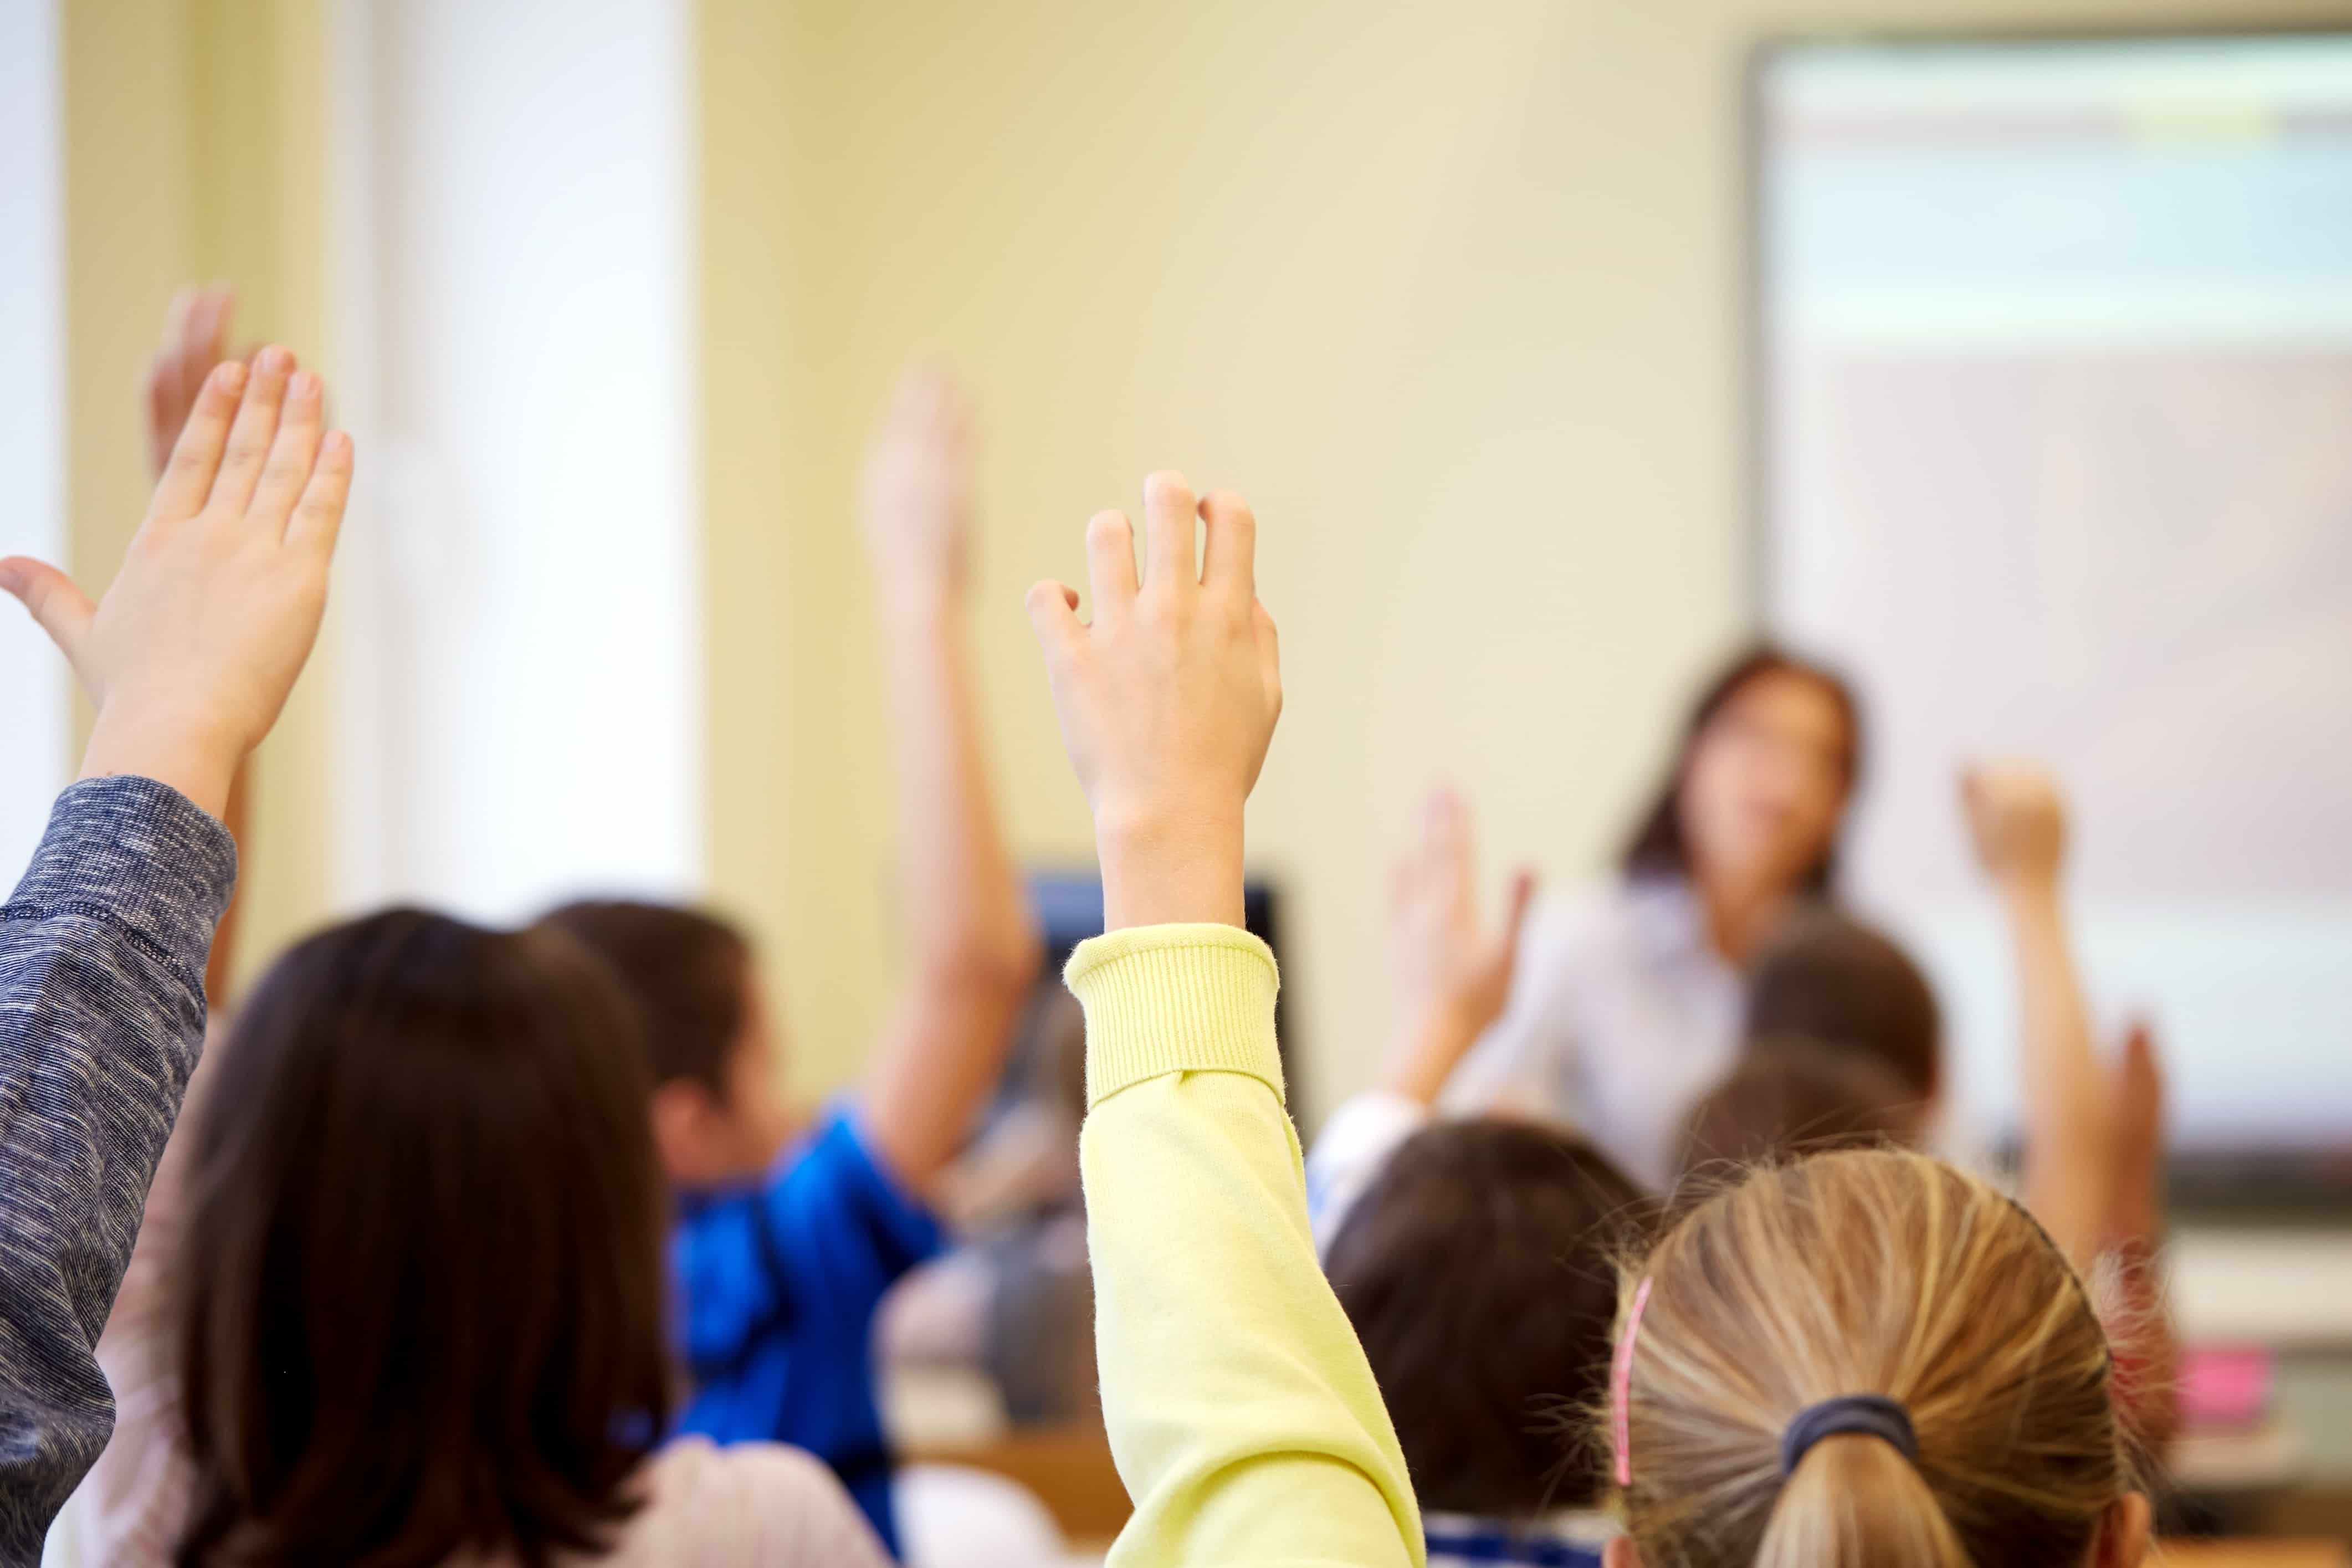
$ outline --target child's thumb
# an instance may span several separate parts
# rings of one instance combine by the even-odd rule
[[[16,556],[0,559],[0,587],[16,598],[79,672],[83,644],[94,613],[94,605],[61,570],[29,557]]]

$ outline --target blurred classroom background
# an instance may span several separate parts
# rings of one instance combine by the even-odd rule
[[[0,8],[0,322],[17,390],[0,401],[0,465],[20,488],[0,538],[102,584],[143,508],[135,390],[168,300],[191,279],[235,282],[241,334],[291,342],[327,373],[362,461],[326,640],[257,766],[245,963],[328,917],[403,898],[505,920],[592,887],[708,897],[745,918],[776,963],[798,1088],[821,1092],[854,1069],[887,990],[887,799],[873,606],[850,524],[856,453],[888,384],[910,354],[944,353],[970,378],[985,417],[982,675],[1014,842],[1040,871],[1085,872],[1091,847],[1020,601],[1037,576],[1079,577],[1077,523],[1161,465],[1247,492],[1262,518],[1261,592],[1283,625],[1287,709],[1250,823],[1255,871],[1278,895],[1287,1044],[1307,1121],[1366,1079],[1385,1029],[1381,878],[1417,794],[1441,773],[1478,804],[1485,857],[1579,880],[1614,848],[1707,661],[1762,623],[1853,660],[1878,727],[1857,866],[1864,902],[1924,944],[1969,1042],[1998,1026],[1983,919],[1962,894],[1948,774],[1972,746],[2051,751],[2084,803],[2086,944],[2103,1011],[2155,1008],[2184,1087],[2179,1298],[2188,1341],[2210,1352],[2210,1418],[2179,1456],[2227,1529],[2311,1537],[2352,1533],[2352,441],[2313,413],[2352,402],[2352,45],[2343,4],[2266,4],[2271,35],[2092,58],[1969,40],[2242,27],[2224,0],[1727,0],[1359,5],[1294,0],[1096,5],[593,0],[11,0]],[[2128,145],[2196,165],[2178,187],[2064,150],[2030,245],[1923,224],[1874,253],[1874,223],[1951,217],[1998,181],[2003,112],[2121,115]],[[23,852],[88,720],[36,632],[0,616],[0,849]],[[1084,1446],[1005,1437],[983,1399],[941,1425],[941,1449],[1001,1448],[1048,1496],[1102,1500]],[[2099,531],[2136,503],[2189,507],[2207,476],[2221,541]],[[2164,357],[2168,391],[2023,359],[2122,342]],[[1874,465],[1853,455],[1882,410],[1944,411],[1948,438]],[[1934,544],[1977,509],[2007,531],[1982,581]],[[1972,665],[1927,632],[1957,613],[2005,617],[1994,653]],[[2189,235],[2224,239],[2182,261],[2239,280],[2199,294],[2140,251]],[[2229,476],[2280,459],[2309,480],[2233,512]],[[1975,380],[1919,379],[1918,363],[1974,345]],[[2060,451],[2017,426],[2021,406],[2080,434]],[[2137,489],[2100,466],[2117,451],[2158,454]],[[1870,510],[1901,503],[1920,533],[1872,535]],[[1979,1072],[1975,1110],[1998,1140],[2001,1090]],[[2127,220],[2206,199],[2152,239]]]

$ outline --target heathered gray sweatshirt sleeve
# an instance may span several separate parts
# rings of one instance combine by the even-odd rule
[[[226,828],[175,791],[150,779],[117,777],[80,782],[61,794],[28,870],[0,913],[0,1564],[37,1563],[50,1521],[105,1446],[114,1420],[113,1399],[93,1353],[129,1260],[149,1186],[201,1046],[205,1013],[203,975],[213,931],[233,889],[236,854]]]

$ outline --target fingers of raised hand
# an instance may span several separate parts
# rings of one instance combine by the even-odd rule
[[[322,436],[322,388],[316,374],[299,369],[288,380],[280,418],[250,509],[257,522],[271,524],[283,535],[293,510],[311,479]]]
[[[331,554],[337,539],[348,500],[354,462],[353,444],[349,435],[338,429],[314,440],[315,457],[283,531],[285,542]]]
[[[281,346],[270,345],[256,356],[214,480],[208,504],[242,514],[250,505],[276,437],[288,384],[294,368],[294,356]]]
[[[1254,563],[1256,525],[1253,511],[1237,493],[1223,489],[1212,491],[1199,502],[1198,512],[1205,529],[1204,558],[1201,580],[1206,585],[1223,587],[1245,597],[1255,595]]]
[[[1025,604],[1034,629],[1049,659],[1058,659],[1075,649],[1083,638],[1085,630],[1075,616],[1080,599],[1077,591],[1050,578],[1034,583],[1026,596]]]
[[[1195,557],[1196,500],[1181,473],[1164,469],[1147,476],[1144,486],[1147,539],[1146,583],[1163,592],[1171,587],[1181,590],[1200,581]]]
[[[169,461],[156,490],[150,514],[178,518],[193,516],[203,508],[215,480],[227,437],[249,379],[248,368],[232,360],[215,366],[205,379],[187,419],[179,433]]]
[[[1096,620],[1115,619],[1134,603],[1139,592],[1132,527],[1124,514],[1114,510],[1096,513],[1085,530],[1089,578]]]

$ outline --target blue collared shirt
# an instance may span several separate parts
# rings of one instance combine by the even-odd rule
[[[848,1110],[837,1106],[756,1186],[688,1200],[671,1243],[685,1358],[696,1387],[678,1428],[720,1442],[773,1439],[815,1453],[835,1469],[895,1556],[898,1548],[889,1483],[890,1458],[877,1401],[872,1340],[875,1313],[885,1293],[906,1271],[938,1254],[944,1241],[937,1216],[877,1163]]]
[[[1607,1516],[1584,1510],[1564,1510],[1538,1520],[1507,1521],[1441,1513],[1424,1513],[1423,1526],[1429,1568],[1466,1568],[1486,1564],[1518,1564],[1537,1568],[1601,1568],[1603,1545],[1618,1532]]]

